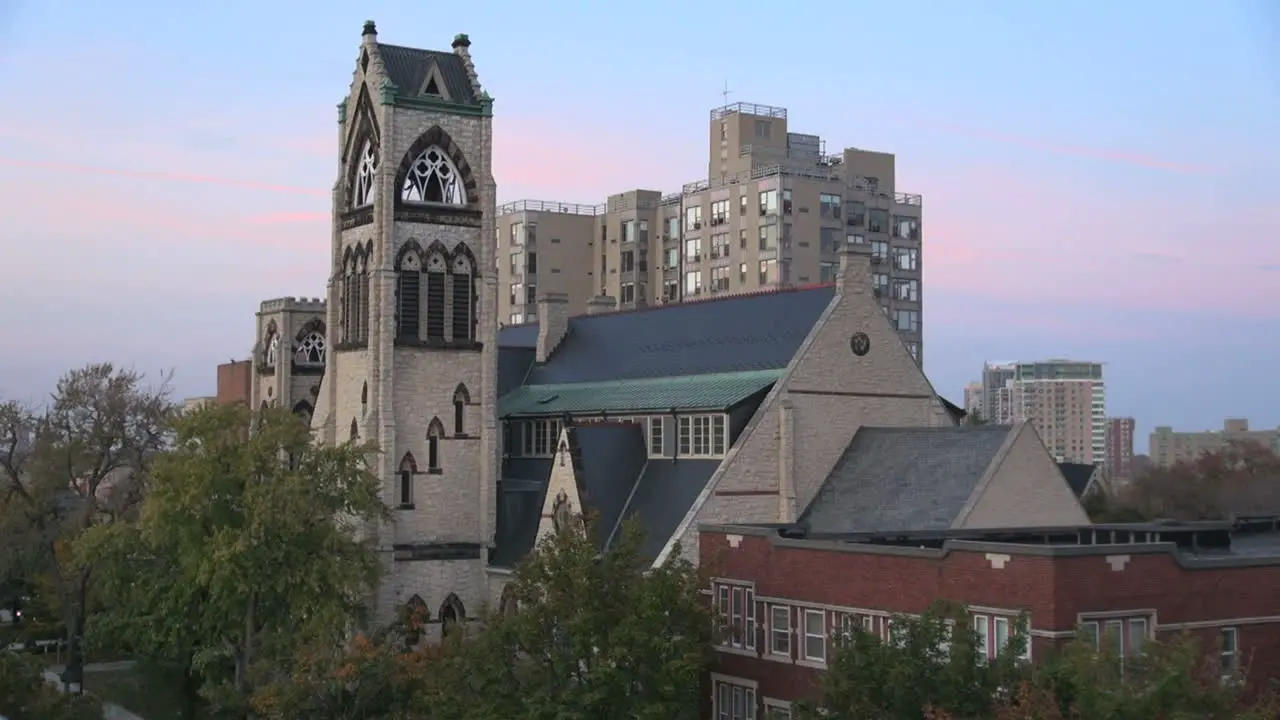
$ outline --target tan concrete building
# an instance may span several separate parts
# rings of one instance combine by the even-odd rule
[[[1038,362],[990,363],[984,364],[982,397],[987,421],[1004,424],[1028,421],[1032,424],[1051,453],[1061,462],[1097,465],[1105,465],[1107,422],[1105,407],[1105,387],[1102,363],[1052,359]]]
[[[1108,480],[1114,483],[1124,483],[1130,481],[1135,476],[1134,467],[1134,434],[1136,423],[1133,417],[1113,417],[1107,419],[1106,448],[1106,457],[1105,462]]]
[[[738,102],[710,112],[708,178],[686,184],[677,194],[635,189],[614,195],[598,205],[523,200],[498,207],[499,316],[504,324],[519,324],[536,318],[535,295],[542,291],[564,293],[573,312],[611,308],[636,309],[733,293],[834,282],[841,247],[860,244],[870,251],[875,296],[917,362],[922,361],[922,196],[897,192],[894,155],[852,148],[829,156],[820,136],[790,132],[786,109]]]
[[[1190,462],[1202,454],[1221,450],[1231,441],[1256,442],[1280,454],[1280,429],[1250,430],[1248,419],[1225,419],[1222,430],[1191,432],[1176,432],[1169,426],[1158,426],[1150,435],[1149,455],[1153,466],[1168,467],[1179,462]]]

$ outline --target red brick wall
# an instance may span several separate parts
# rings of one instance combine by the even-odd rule
[[[777,546],[767,537],[743,535],[738,548],[730,548],[724,533],[702,533],[699,546],[701,566],[713,577],[754,583],[756,595],[807,603],[902,613],[922,613],[939,598],[971,605],[1030,612],[1032,629],[1072,633],[1077,625],[1077,614],[1117,611],[1155,611],[1157,626],[1280,615],[1280,565],[1186,570],[1168,553],[1132,554],[1122,570],[1114,571],[1103,554],[1077,556],[1017,555],[1012,547],[1003,569],[994,569],[985,551],[953,551],[941,558]],[[719,672],[759,680],[761,695],[786,699],[798,697],[812,684],[815,671],[782,663],[720,653]],[[1250,665],[1250,678],[1280,677],[1280,623],[1237,624],[1242,665]],[[1209,648],[1217,648],[1218,627],[1195,630]],[[1055,640],[1033,637],[1033,658],[1042,654]]]
[[[217,384],[216,403],[221,404],[226,404],[239,402],[249,404],[252,373],[252,362],[248,360],[220,364],[217,368]]]

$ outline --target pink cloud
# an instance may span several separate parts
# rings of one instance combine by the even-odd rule
[[[1224,172],[1220,168],[1204,165],[1172,161],[1123,150],[1057,143],[990,130],[930,121],[918,121],[912,124],[949,133],[1006,144],[1021,146],[1055,154],[1096,159],[1116,163],[1186,174],[1205,175],[1215,175]]]
[[[256,215],[245,218],[244,223],[252,225],[270,225],[304,223],[325,223],[331,221],[331,214],[327,212],[274,212],[260,215]]]
[[[140,171],[117,168],[98,167],[69,163],[45,161],[33,161],[10,158],[0,158],[0,166],[6,166],[66,172],[93,174],[188,183],[214,184],[253,190],[324,197],[331,193],[320,188],[310,188],[196,174],[149,171]]]

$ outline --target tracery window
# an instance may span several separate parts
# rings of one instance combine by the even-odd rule
[[[268,339],[264,362],[266,368],[275,367],[278,359],[279,349],[279,334],[272,332]]]
[[[377,150],[372,139],[365,141],[358,163],[354,180],[354,185],[352,199],[352,208],[358,208],[373,204],[376,190],[375,179],[378,163]]]
[[[464,187],[457,169],[446,153],[439,146],[430,146],[410,164],[401,193],[402,200],[411,203],[439,203],[453,205],[465,205],[467,201]]]
[[[475,336],[475,324],[473,274],[473,267],[469,258],[464,255],[460,255],[453,260],[452,275],[452,331],[454,340],[472,340]]]
[[[298,365],[307,366],[323,366],[325,362],[325,337],[317,331],[312,331],[303,338],[295,354],[295,361]]]

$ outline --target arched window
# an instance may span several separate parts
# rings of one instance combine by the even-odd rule
[[[401,507],[407,507],[412,506],[413,500],[413,477],[417,472],[416,462],[411,453],[406,453],[402,459],[399,466],[400,485],[399,492],[399,503]]]
[[[365,143],[361,152],[355,174],[352,198],[352,208],[359,208],[374,204],[376,188],[375,178],[378,165],[378,158],[377,149],[372,139],[368,139]]]
[[[514,585],[508,584],[503,589],[500,600],[499,611],[501,615],[506,616],[514,615],[518,610],[518,600],[515,595],[514,590]]]
[[[457,626],[461,622],[465,620],[465,610],[460,600],[455,594],[451,593],[446,599],[442,605],[440,613],[440,619],[442,627],[442,635],[447,637]]]
[[[421,629],[429,620],[429,610],[421,597],[415,594],[410,599],[404,607],[405,637],[406,644],[413,648],[421,641]]]
[[[264,366],[270,368],[276,367],[279,353],[279,334],[273,331],[269,331],[269,335],[267,339],[264,361]]]
[[[303,337],[295,354],[295,361],[299,366],[322,367],[325,363],[325,338],[319,331],[311,331]]]
[[[475,336],[474,289],[474,267],[464,248],[460,248],[460,252],[454,257],[452,265],[452,327],[453,339],[457,341],[466,341],[473,340]]]
[[[397,269],[397,338],[417,341],[420,337],[420,323],[421,295],[420,291],[422,264],[421,256],[414,242],[413,246],[407,245],[401,252]]]
[[[353,324],[355,316],[354,303],[354,260],[351,248],[347,248],[343,256],[342,269],[340,281],[339,315],[340,335],[342,342],[351,343],[357,339]]]
[[[428,466],[429,470],[440,470],[439,444],[444,435],[444,429],[443,425],[438,418],[433,418],[429,424],[427,433],[428,449]]]
[[[368,244],[356,254],[355,303],[356,314],[355,323],[357,341],[362,343],[368,341],[369,319],[369,280],[368,263],[372,248]]]
[[[465,188],[460,175],[447,154],[438,146],[433,145],[424,150],[409,166],[401,193],[402,201],[409,203],[437,203],[453,205],[465,205],[467,201]]]
[[[455,391],[453,399],[455,435],[465,435],[465,406],[470,403],[469,394],[464,384],[459,384]]]
[[[355,418],[353,418],[350,425],[350,440],[355,441],[359,439],[359,433],[357,421]]]
[[[367,381],[362,384],[361,396],[360,400],[361,404],[362,415],[367,414],[368,396],[368,386]]]
[[[443,252],[434,249],[427,255],[426,270],[427,338],[441,340],[445,338],[446,275],[448,268]]]

